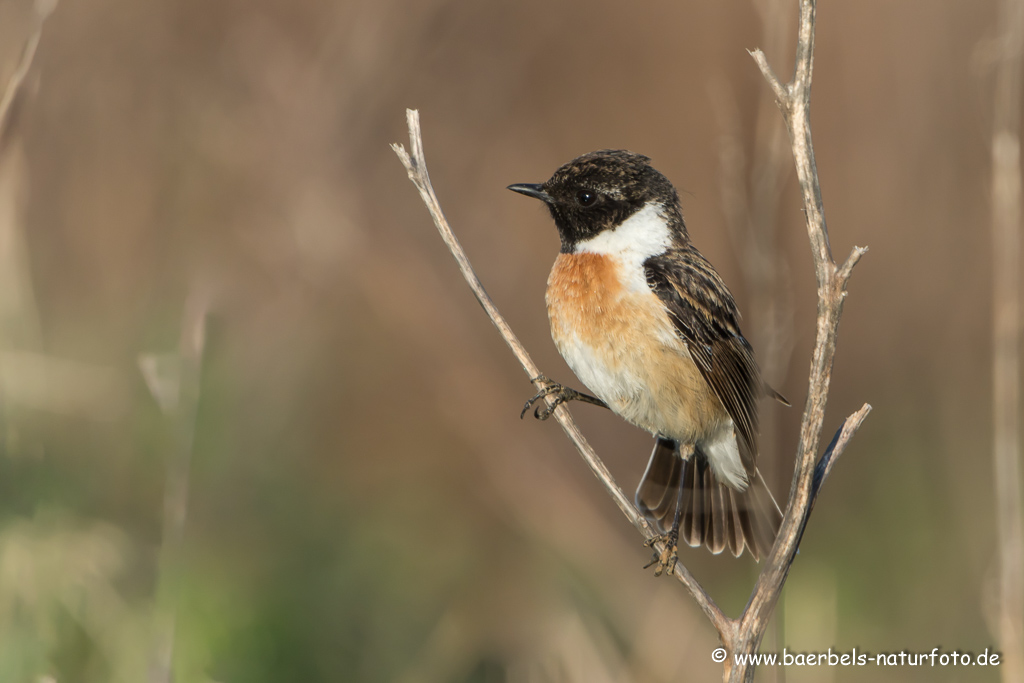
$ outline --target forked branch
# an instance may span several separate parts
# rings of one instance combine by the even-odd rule
[[[794,76],[788,84],[782,84],[759,49],[751,53],[773,91],[790,135],[795,165],[803,199],[807,230],[817,279],[818,305],[815,347],[812,355],[807,399],[802,420],[798,450],[789,500],[777,541],[763,568],[749,602],[741,618],[736,641],[728,648],[733,656],[751,654],[757,650],[798,548],[802,533],[822,484],[848,441],[872,408],[867,404],[847,419],[833,443],[818,463],[816,456],[822,430],[840,319],[848,282],[853,269],[867,250],[856,246],[845,262],[838,267],[832,256],[811,137],[810,109],[816,0],[800,0],[798,38]],[[753,680],[753,669],[738,665],[726,674],[730,681]]]

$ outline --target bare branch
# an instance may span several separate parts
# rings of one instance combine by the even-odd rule
[[[777,104],[785,113],[790,97],[789,92],[786,85],[782,83],[771,68],[763,51],[758,48],[748,52],[753,58],[775,94]]]
[[[832,257],[813,149],[810,124],[810,101],[813,60],[815,0],[800,0],[797,50],[793,81],[783,87],[760,51],[750,53],[775,94],[789,131],[797,174],[802,193],[808,234],[818,285],[818,309],[815,344],[811,363],[808,394],[801,426],[799,446],[789,500],[777,540],[759,576],[748,604],[740,618],[735,640],[729,648],[730,655],[755,653],[758,648],[793,561],[820,486],[843,449],[870,410],[867,405],[847,419],[829,449],[816,467],[816,456],[824,419],[839,323],[848,279],[866,249],[855,248],[841,268],[837,267]],[[754,667],[736,665],[725,670],[728,681],[749,681],[753,679]]]
[[[849,416],[838,431],[818,462],[815,469],[812,485],[812,495],[811,504],[812,508],[822,485],[850,441],[873,407],[868,404],[864,404],[861,409]]]
[[[442,237],[458,264],[463,275],[477,299],[535,386],[541,388],[540,371],[484,289],[461,245],[448,224],[429,179],[423,147],[418,111],[409,109],[407,113],[411,154],[400,144],[391,144],[393,149],[407,170],[410,179],[417,188]],[[610,472],[591,447],[573,420],[569,411],[563,404],[554,409],[553,416],[622,512],[647,540],[657,537],[657,532],[637,510],[615,481]],[[735,625],[720,609],[681,562],[676,562],[674,575],[685,586],[699,606],[718,631],[724,642],[729,642]],[[665,545],[659,541],[654,547],[660,553]],[[549,408],[554,399],[546,398]]]
[[[853,269],[860,260],[868,251],[868,247],[857,247],[855,246],[847,259],[837,273],[837,277],[843,289],[845,289],[848,280],[852,273]]]

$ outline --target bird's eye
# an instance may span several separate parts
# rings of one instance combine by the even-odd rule
[[[576,194],[576,201],[580,206],[585,208],[593,205],[599,197],[598,193],[588,190],[579,190]]]

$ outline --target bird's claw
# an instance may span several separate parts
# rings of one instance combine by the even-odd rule
[[[654,537],[646,541],[644,545],[654,550],[654,554],[652,560],[644,566],[644,569],[657,565],[654,572],[655,576],[660,576],[665,572],[672,573],[678,560],[678,534],[676,534],[670,533]],[[664,543],[664,548],[659,554],[654,547],[659,542]]]
[[[530,381],[537,383],[541,383],[545,386],[535,395],[526,402],[521,412],[520,417],[522,419],[530,408],[536,403],[553,394],[557,394],[552,405],[537,406],[534,411],[534,417],[542,421],[548,419],[554,411],[557,406],[572,399],[565,394],[574,390],[567,389],[561,385],[548,379],[542,374]]]
[[[525,404],[520,416],[521,419],[534,404],[542,399],[553,397],[551,403],[535,407],[534,416],[541,421],[548,419],[559,405],[575,400],[606,408],[610,407],[600,399],[564,386],[547,378],[543,374],[530,380],[536,384],[540,384],[544,387]]]

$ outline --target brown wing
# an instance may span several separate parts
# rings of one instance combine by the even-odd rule
[[[762,380],[750,346],[738,328],[738,312],[732,296],[712,266],[691,246],[646,259],[644,266],[648,285],[664,303],[702,376],[716,393],[736,426],[740,454],[748,474],[754,473],[757,446],[756,439],[758,428],[757,400],[762,394]]]

